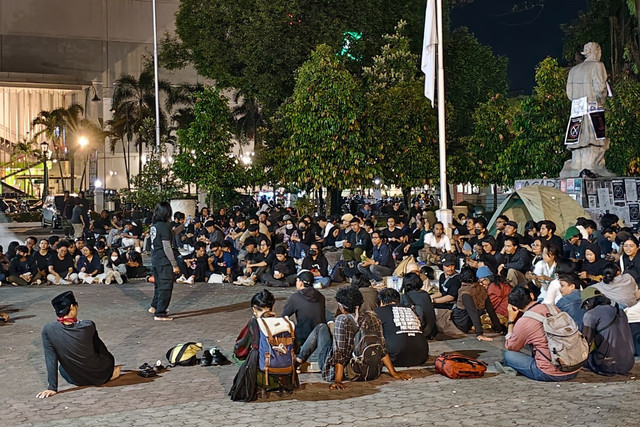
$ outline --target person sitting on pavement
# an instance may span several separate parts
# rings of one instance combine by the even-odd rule
[[[364,257],[364,260],[357,265],[358,271],[364,274],[377,284],[380,284],[385,276],[390,276],[395,268],[395,263],[390,249],[385,240],[379,231],[374,231],[371,236],[371,240],[373,244],[373,249],[372,258]]]
[[[201,241],[195,242],[194,252],[185,256],[181,256],[176,259],[181,275],[176,281],[176,283],[193,285],[196,282],[204,282],[207,280],[206,273],[209,269],[208,259],[206,252],[206,243]]]
[[[546,239],[548,245],[553,243],[557,248],[563,249],[564,243],[561,237],[556,235],[557,226],[553,221],[549,220],[543,220],[538,223],[540,236]]]
[[[356,288],[359,289],[363,297],[363,302],[361,305],[360,310],[361,312],[371,310],[375,310],[378,306],[378,289],[375,288],[375,281],[373,284],[371,281],[365,274],[358,272],[350,279],[350,284]]]
[[[612,301],[604,295],[595,287],[587,287],[582,293],[582,305],[586,310],[583,320],[582,332],[590,347],[590,352],[585,367],[593,372],[606,375],[617,374],[627,374],[633,367],[635,362],[634,355],[634,344],[627,316],[623,309],[617,304],[612,305]]]
[[[424,249],[425,253],[424,260],[429,265],[433,265],[438,264],[442,255],[452,251],[452,246],[449,237],[444,232],[444,226],[442,222],[439,221],[434,223],[433,228],[433,232],[425,234],[424,239]]]
[[[498,317],[503,316],[506,322],[508,313],[507,309],[508,305],[508,296],[512,289],[512,287],[501,277],[493,274],[488,266],[481,266],[476,272],[476,277],[478,281],[486,290],[492,305]]]
[[[86,244],[82,249],[82,255],[78,260],[77,265],[79,282],[80,281],[88,284],[100,282],[97,276],[101,273],[102,265],[91,244]]]
[[[331,278],[329,277],[328,266],[328,261],[322,251],[322,247],[321,243],[317,242],[310,245],[308,254],[304,259],[301,265],[302,269],[309,270],[314,276],[314,287],[318,287],[325,288],[329,286],[331,282]]]
[[[397,227],[396,226],[396,219],[392,216],[387,219],[387,227],[381,230],[381,235],[386,238],[387,244],[392,252],[400,245],[404,243],[403,230]]]
[[[28,255],[28,248],[24,245],[20,245],[16,247],[16,255],[11,259],[9,267],[9,273],[6,279],[6,281],[14,286],[23,286],[31,284],[34,276],[32,271],[33,267],[30,259]]]
[[[582,308],[581,289],[582,282],[576,274],[563,274],[559,276],[560,288],[560,292],[562,296],[556,305],[558,309],[567,313],[576,323],[579,329],[582,329],[584,315],[586,311]]]
[[[0,245],[0,286],[2,286],[2,281],[4,281],[8,275],[9,273],[9,268],[10,262],[8,258],[4,252],[4,249],[2,245]]]
[[[638,239],[632,235],[628,235],[623,239],[621,246],[624,253],[622,254],[620,263],[624,267],[623,274],[630,274],[636,282],[640,282],[640,256],[638,256],[639,244]]]
[[[64,240],[57,243],[57,253],[50,258],[50,263],[48,269],[49,273],[47,278],[50,283],[58,285],[60,284],[67,285],[73,283],[77,283],[78,278],[76,273],[74,271],[74,261],[72,256],[67,252],[70,244],[68,241]]]
[[[205,273],[208,280],[214,274],[222,276],[222,283],[232,283],[235,278],[235,273],[237,265],[237,260],[231,250],[232,243],[228,241],[224,241],[220,244],[215,242],[210,243],[211,254],[208,259],[208,271]]]
[[[458,294],[461,284],[460,277],[456,270],[457,258],[454,254],[447,253],[442,256],[440,262],[442,264],[443,274],[440,275],[439,280],[439,290],[431,295],[432,302],[435,309],[452,309],[458,298]]]
[[[301,254],[308,254],[311,243],[315,242],[316,236],[304,220],[299,220],[298,227],[291,235],[289,241],[289,256],[297,260],[304,258]]]
[[[390,288],[384,288],[378,294],[379,306],[375,311],[381,323],[385,340],[386,350],[394,367],[406,367],[422,365],[427,361],[429,349],[427,338],[423,335],[420,320],[413,308],[400,305],[401,296],[397,290]]]
[[[360,218],[354,217],[349,222],[351,229],[350,231],[346,233],[343,244],[342,255],[344,260],[349,261],[354,261],[357,263],[361,261],[363,252],[371,253],[372,243],[369,234],[361,226]]]
[[[31,256],[32,266],[35,273],[33,280],[36,284],[40,284],[43,282],[47,282],[48,268],[51,256],[55,256],[55,252],[50,249],[49,241],[45,238],[41,238],[39,244],[39,250],[34,252]]]
[[[89,320],[77,320],[78,304],[72,291],[67,291],[55,297],[51,302],[58,317],[57,321],[47,323],[42,330],[42,336],[47,374],[48,389],[37,394],[37,398],[48,398],[58,393],[58,372],[68,383],[79,386],[101,385],[120,376],[120,366],[114,365],[114,358],[98,335],[95,323]]]
[[[571,259],[575,262],[584,259],[584,253],[589,244],[587,240],[583,239],[581,234],[577,227],[573,226],[567,229],[565,233],[565,240],[563,248],[563,257]]]
[[[240,277],[233,283],[237,285],[253,286],[259,279],[262,274],[269,271],[276,257],[275,253],[270,248],[270,241],[264,237],[263,239],[259,240],[257,245],[258,253],[254,259],[250,262],[245,263],[245,267],[243,272],[243,276]]]
[[[608,261],[602,258],[600,248],[597,244],[587,242],[585,245],[583,262],[581,264],[581,270],[579,273],[580,278],[586,280],[590,283],[596,283],[602,281],[603,272],[608,263]]]
[[[150,270],[143,264],[143,260],[141,254],[132,250],[125,253],[126,259],[125,265],[126,273],[126,277],[131,279],[140,278],[146,278],[150,274]]]
[[[409,272],[403,278],[402,286],[403,294],[401,300],[402,304],[409,307],[413,307],[420,321],[422,333],[425,339],[433,339],[437,334],[436,317],[431,297],[428,293],[422,290],[423,282],[420,276],[414,272]]]
[[[532,274],[526,276],[527,278],[533,281],[541,290],[539,298],[541,301],[546,299],[550,283],[557,278],[557,261],[561,254],[561,248],[556,246],[553,244],[548,244],[542,251],[542,260],[538,261],[533,268]],[[549,299],[544,302],[554,303],[556,295],[549,295]],[[559,289],[557,289],[555,294],[559,294]]]
[[[632,275],[626,273],[621,274],[619,264],[610,263],[603,269],[603,276],[601,282],[591,285],[596,288],[605,296],[614,302],[620,305],[623,309],[635,305],[638,300],[638,286]]]
[[[295,337],[298,347],[303,344],[316,326],[322,323],[326,323],[326,311],[325,298],[319,291],[314,288],[314,277],[312,273],[307,270],[302,270],[297,274],[296,281],[296,287],[297,291],[289,296],[281,313],[281,317],[296,315],[296,322]]]
[[[348,368],[351,364],[355,344],[356,333],[361,329],[368,335],[376,335],[384,350],[385,342],[381,322],[373,311],[360,311],[360,307],[363,301],[362,295],[357,288],[349,286],[339,289],[335,297],[339,307],[340,314],[335,318],[333,338],[327,324],[318,324],[311,333],[301,348],[297,358],[297,363],[302,365],[317,349],[319,366],[322,370],[322,378],[326,381],[331,382],[330,390],[342,390],[347,387],[342,383],[344,379],[352,379],[352,371]],[[394,379],[410,380],[411,376],[396,371],[386,351],[381,361]]]
[[[496,314],[486,289],[476,281],[476,273],[474,269],[470,267],[463,267],[459,275],[461,283],[456,303],[451,312],[451,320],[456,327],[463,333],[468,333],[473,328],[475,329],[476,339],[480,341],[493,341],[493,339],[484,335],[484,331],[481,319],[481,315],[486,311],[490,319],[494,332],[506,332],[504,328]]]
[[[546,306],[537,302],[537,287],[529,283],[523,286],[515,286],[509,295],[508,318],[508,331],[505,341],[504,363],[519,373],[533,380],[555,382],[573,379],[579,374],[579,369],[572,372],[564,372],[557,369],[551,362],[551,356],[542,322],[530,317],[522,317],[516,321],[521,314],[530,310],[543,316],[551,314]],[[520,351],[528,344],[533,350],[533,357]],[[500,372],[504,372],[501,363],[496,362],[496,369]]]
[[[277,246],[275,249],[275,257],[270,265],[270,269],[259,276],[261,282],[270,287],[289,287],[294,285],[296,281],[296,265],[294,259],[290,256],[288,256],[286,247],[282,246]]]
[[[528,251],[524,248],[520,247],[516,238],[512,236],[506,236],[504,240],[503,249],[503,254],[499,257],[498,274],[505,278],[513,286],[526,282],[525,274],[529,269],[531,265],[531,257]]]

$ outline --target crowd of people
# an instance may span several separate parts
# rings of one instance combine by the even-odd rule
[[[378,227],[380,219],[364,211],[329,217],[298,216],[294,209],[272,205],[247,218],[240,210],[211,212],[206,206],[193,217],[173,211],[167,202],[156,207],[148,232],[122,225],[126,233],[112,232],[115,227],[93,234],[95,245],[78,236],[73,243],[55,238],[37,240],[29,237],[25,245],[13,245],[0,259],[6,281],[14,285],[120,282],[137,274],[136,267],[142,267],[140,252],[150,251],[155,293],[149,309],[156,320],[171,321],[168,310],[174,283],[231,283],[243,286],[296,287],[279,316],[295,317],[296,365],[304,364],[312,355],[332,389],[344,389],[343,380],[355,378],[351,368],[358,334],[366,334],[383,347],[380,369],[384,364],[393,378],[410,379],[394,368],[424,364],[429,355],[429,341],[440,335],[474,334],[479,341],[493,341],[489,333],[506,334],[504,359],[495,365],[499,372],[521,374],[540,381],[560,381],[576,377],[581,368],[604,374],[628,374],[640,352],[640,309],[638,240],[632,228],[620,227],[618,217],[609,213],[600,218],[600,229],[593,220],[580,218],[559,237],[554,221],[527,222],[524,227],[502,214],[490,232],[486,218],[459,215],[448,229],[416,201],[407,213],[400,202],[391,205],[384,226]],[[565,313],[590,348],[584,363],[569,369],[558,364],[545,332],[545,319]],[[274,296],[265,288],[251,299],[255,319],[273,316]],[[337,291],[338,313],[327,313],[322,288],[347,280],[351,283]],[[121,219],[106,215],[103,220],[118,224]],[[235,349],[257,344],[246,340]]]

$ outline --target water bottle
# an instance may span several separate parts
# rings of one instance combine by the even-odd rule
[[[306,257],[306,253],[304,249],[302,249],[300,255],[301,259],[304,259]]]
[[[398,277],[395,271],[392,277],[393,289],[398,290]]]

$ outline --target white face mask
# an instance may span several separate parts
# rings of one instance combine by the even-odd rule
[[[112,261],[117,261],[119,257],[117,256],[113,256],[111,257]]]
[[[286,227],[286,229],[290,230],[293,229],[293,224],[287,224]]]

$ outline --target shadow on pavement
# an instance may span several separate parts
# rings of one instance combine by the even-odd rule
[[[224,306],[214,307],[206,309],[173,313],[171,315],[174,319],[192,317],[210,314],[225,312],[230,312],[242,310],[247,310],[247,313],[250,308],[250,302],[241,302]],[[276,299],[276,301],[283,300],[287,298],[281,297]]]
[[[8,321],[0,321],[0,326],[2,326],[14,323],[18,320],[20,320],[32,318],[36,317],[36,315],[23,315],[25,316],[11,317],[10,317]]]
[[[133,385],[149,383],[153,382],[154,380],[162,377],[162,375],[158,375],[154,377],[150,377],[146,378],[138,375],[137,371],[123,371],[124,373],[114,380],[108,382],[101,387],[116,387]]]

